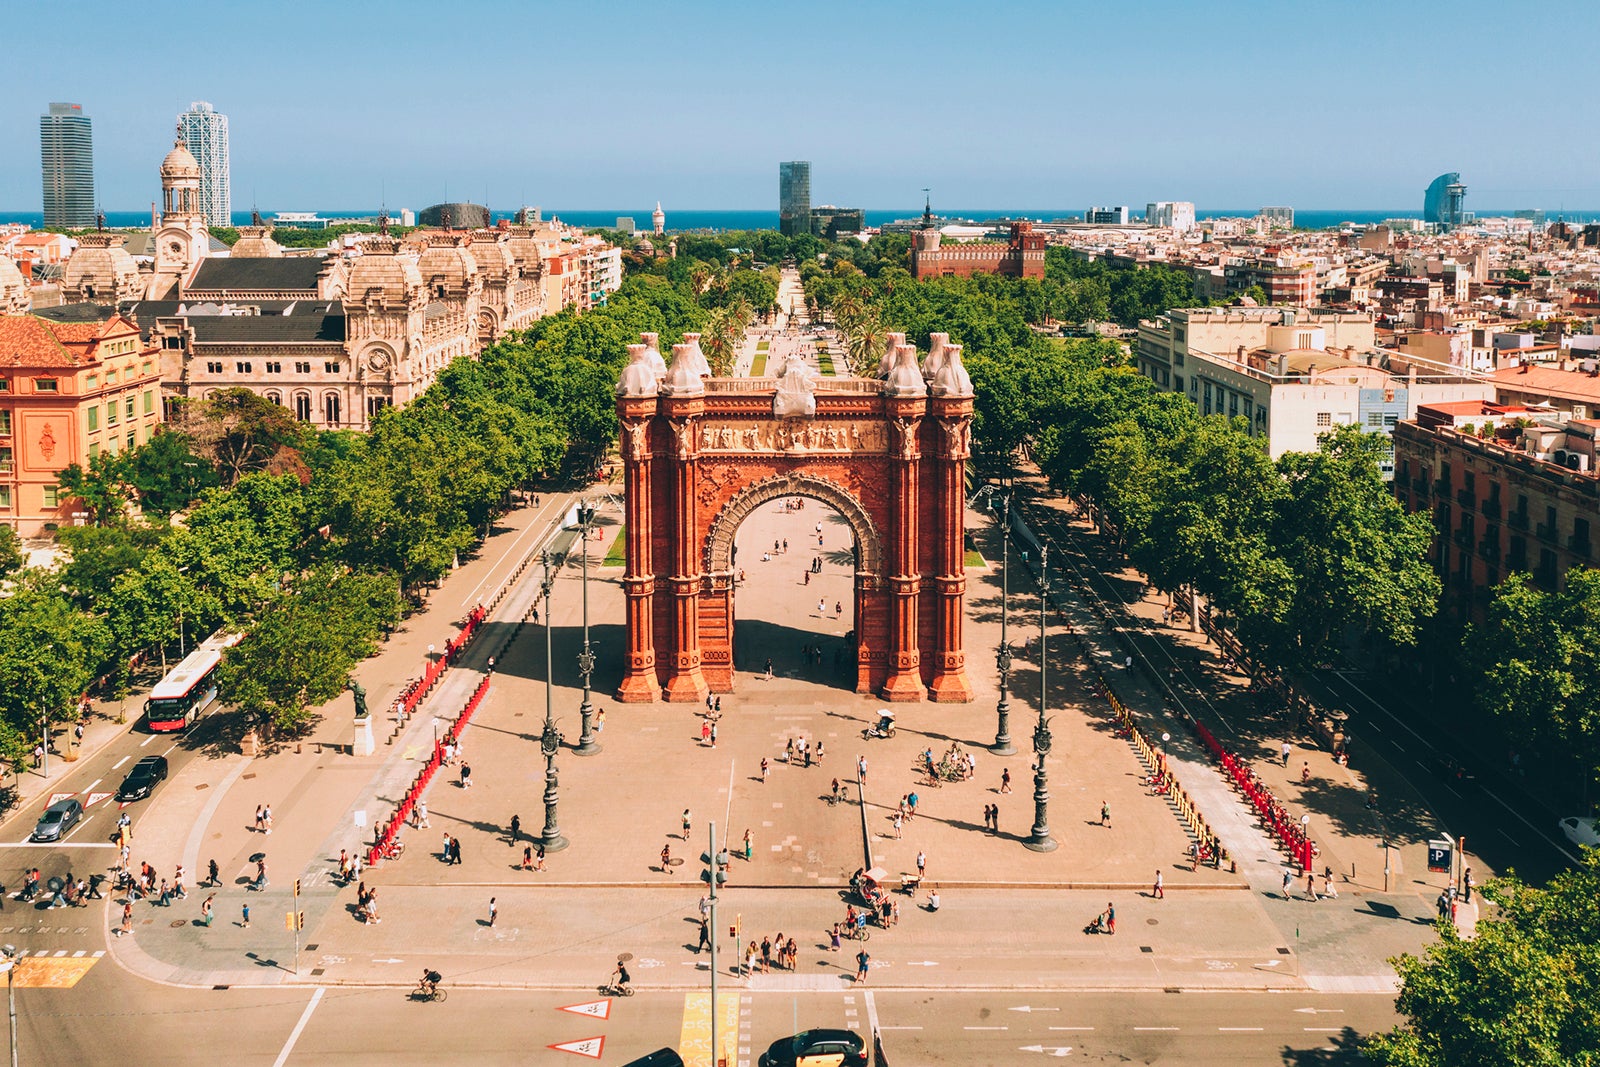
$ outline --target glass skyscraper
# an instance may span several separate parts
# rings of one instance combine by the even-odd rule
[[[227,227],[232,226],[228,118],[216,112],[208,102],[193,102],[189,110],[178,116],[179,130],[188,149],[200,166],[201,176],[198,204],[207,226]]]
[[[55,228],[89,229],[95,226],[95,195],[91,120],[78,103],[52,103],[40,122],[44,226]]]
[[[779,164],[780,231],[787,237],[810,232],[811,197],[810,192],[810,161],[792,161]]]

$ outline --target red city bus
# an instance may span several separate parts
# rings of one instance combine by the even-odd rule
[[[152,690],[145,706],[147,725],[152,732],[170,732],[183,730],[192,725],[199,716],[218,696],[217,675],[223,651],[240,642],[242,635],[218,631],[209,638],[172,669]]]

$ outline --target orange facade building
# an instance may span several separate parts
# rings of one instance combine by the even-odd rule
[[[138,326],[129,318],[113,313],[107,320],[92,322],[54,322],[32,315],[0,315],[0,520],[24,537],[38,536],[55,527],[76,523],[73,504],[58,488],[59,472],[73,464],[85,465],[100,451],[119,452],[148,442],[162,418],[158,351],[144,346]]]

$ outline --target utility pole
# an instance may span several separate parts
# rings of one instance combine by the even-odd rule
[[[1009,487],[1002,498],[1002,627],[1001,642],[996,661],[999,677],[999,696],[997,706],[997,733],[994,743],[989,746],[989,752],[998,755],[1008,755],[1016,753],[1009,731],[1009,700],[1008,679],[1013,659],[1008,639],[1009,571],[1010,511],[1012,491]]]
[[[717,1067],[718,1025],[718,984],[717,919],[719,860],[717,845],[716,824],[714,820],[708,824],[708,852],[709,910],[711,989],[710,1025],[711,1033],[711,1067]]]
[[[546,712],[544,725],[540,740],[541,751],[546,761],[546,785],[543,797],[545,809],[545,822],[540,841],[546,852],[555,852],[566,848],[570,842],[560,833],[558,818],[558,776],[555,760],[560,746],[561,736],[553,720],[553,685],[552,624],[550,598],[554,583],[552,561],[548,552],[541,552],[541,563],[544,575],[540,591],[545,605],[544,617],[546,664]]]
[[[581,733],[575,754],[584,756],[598,754],[601,750],[594,728],[594,708],[591,698],[591,678],[595,660],[590,643],[588,600],[588,546],[590,526],[595,510],[580,498],[579,507],[579,531],[582,542],[582,599],[583,647],[577,659],[583,682],[583,693],[580,707]]]
[[[1024,846],[1036,852],[1050,852],[1058,848],[1058,842],[1051,838],[1048,823],[1048,803],[1049,799],[1046,758],[1052,746],[1052,738],[1046,714],[1047,702],[1046,666],[1047,662],[1047,622],[1049,599],[1048,544],[1043,544],[1040,553],[1040,684],[1039,713],[1033,740],[1037,761],[1035,769],[1035,819],[1029,838],[1023,842]]]

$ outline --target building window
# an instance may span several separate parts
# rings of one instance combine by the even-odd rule
[[[127,434],[126,443],[128,449],[133,449],[136,445],[136,432],[131,431]]]
[[[111,384],[117,382],[117,373],[115,368],[108,368],[106,374],[106,380],[107,384]]]
[[[91,460],[99,454],[100,450],[100,445],[96,442],[90,442],[88,450],[88,455]]]
[[[390,402],[388,398],[384,397],[368,397],[367,404],[367,411],[369,419],[377,416],[380,411],[389,406]]]
[[[181,350],[183,347],[182,337],[169,335],[163,338],[163,348],[169,350]]]
[[[53,393],[58,392],[58,380],[54,378],[34,378],[34,385],[35,392],[44,393]]]
[[[340,364],[336,361],[325,361],[324,368],[326,373],[331,374],[336,374],[340,373]]]
[[[324,399],[325,421],[327,425],[335,426],[340,424],[340,397],[335,394],[327,394]]]
[[[7,485],[0,485],[0,509],[8,510],[12,507],[11,487]]]
[[[265,398],[271,403],[282,406],[281,394],[274,392],[269,392],[265,394]]]
[[[1391,430],[1397,425],[1399,418],[1398,413],[1385,413],[1383,417],[1383,424],[1385,428]]]
[[[93,390],[99,387],[99,379],[97,375],[88,375],[85,380],[85,386],[86,390]]]
[[[0,393],[10,392],[10,380],[6,378],[0,378]]]
[[[59,507],[60,503],[60,488],[57,486],[47,486],[43,488],[43,507],[51,509]]]
[[[206,364],[206,372],[212,374],[219,374],[223,373],[223,364],[219,361],[208,361]]]
[[[1332,414],[1328,412],[1319,412],[1316,417],[1316,425],[1319,427],[1328,427],[1332,425]]]
[[[125,401],[125,417],[131,420],[136,417],[136,398],[133,396],[128,396]]]
[[[87,429],[91,432],[96,431],[99,427],[99,409],[97,405],[93,405],[87,408]]]
[[[1182,375],[1173,375],[1173,384],[1175,391],[1182,392],[1184,389],[1184,381]]]
[[[278,361],[267,361],[265,365],[266,372],[269,374],[282,374],[282,364]]]
[[[117,424],[117,405],[115,401],[111,401],[105,405],[106,415],[106,421],[108,426],[113,426]]]
[[[0,435],[10,435],[12,432],[12,419],[10,410],[0,410]]]
[[[296,418],[302,421],[310,421],[311,415],[311,400],[309,396],[304,394],[297,394],[294,399],[294,409]]]
[[[155,410],[155,394],[154,390],[146,390],[143,395],[144,397],[144,414],[152,414]]]
[[[296,361],[294,364],[294,372],[298,374],[309,374],[311,370],[311,364],[307,361]]]
[[[1382,427],[1384,423],[1384,416],[1382,412],[1369,412],[1367,416],[1367,425],[1372,428],[1376,429]]]
[[[236,372],[242,374],[247,374],[252,372],[252,364],[248,361],[236,361]]]

